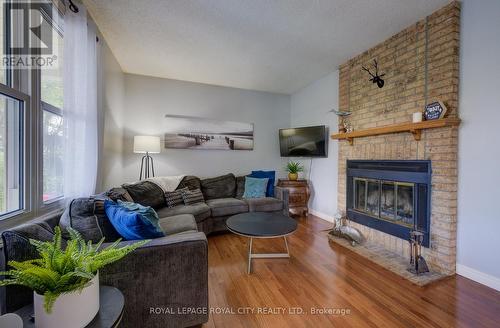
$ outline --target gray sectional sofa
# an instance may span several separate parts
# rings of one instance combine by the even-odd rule
[[[157,211],[159,218],[183,214],[192,214],[195,218],[199,230],[208,235],[213,232],[226,231],[225,221],[232,215],[247,212],[281,212],[288,216],[288,191],[275,186],[275,197],[270,197],[250,199],[243,199],[245,176],[235,177],[232,173],[214,178],[203,179],[193,176],[185,176],[177,188],[201,189],[206,202],[190,205],[181,205],[169,208],[165,202],[163,190],[152,182],[146,181],[111,189],[105,196],[115,199],[130,201],[153,207]]]
[[[229,174],[224,176],[202,180],[193,176],[187,176],[181,182],[178,188],[201,189],[205,198],[205,202],[188,206],[182,205],[170,208],[166,205],[161,188],[147,181],[115,188],[99,195],[73,200],[64,211],[37,218],[29,223],[2,233],[3,247],[3,256],[0,262],[0,270],[6,269],[6,263],[11,260],[21,261],[36,258],[38,254],[28,239],[52,240],[54,228],[58,225],[64,230],[69,226],[78,230],[84,238],[96,242],[104,236],[107,243],[115,241],[119,236],[108,220],[104,212],[103,203],[106,198],[133,201],[155,208],[160,218],[159,223],[168,236],[155,239],[121,260],[106,267],[100,273],[101,284],[114,286],[120,289],[125,297],[125,307],[122,327],[186,327],[198,325],[208,321],[209,302],[208,297],[208,244],[206,235],[226,230],[225,221],[230,215],[250,211],[282,212],[288,214],[288,193],[280,188],[276,188],[275,197],[256,199],[242,199],[245,178]],[[32,302],[32,291],[23,287],[9,286],[0,290],[0,301],[2,313],[14,311]],[[122,240],[123,245],[131,242]]]

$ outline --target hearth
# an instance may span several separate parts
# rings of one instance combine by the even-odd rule
[[[423,247],[429,247],[430,207],[431,179],[431,161],[399,161],[387,160],[383,161],[371,160],[347,160],[347,215],[352,221],[406,240],[410,239],[410,232],[415,230],[423,233]]]

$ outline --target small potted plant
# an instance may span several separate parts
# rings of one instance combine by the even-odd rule
[[[289,161],[286,166],[285,169],[288,173],[288,179],[294,181],[298,179],[298,174],[299,172],[303,172],[304,169],[302,165],[298,162]]]
[[[105,266],[118,260],[149,241],[145,240],[122,247],[118,247],[119,240],[105,248],[101,248],[104,238],[94,246],[90,241],[86,243],[76,230],[68,229],[70,237],[64,248],[60,228],[56,226],[53,241],[44,241],[30,240],[40,255],[40,259],[28,260],[23,262],[9,261],[9,265],[12,269],[1,273],[5,278],[0,282],[0,286],[13,285],[21,285],[31,288],[34,292],[34,306],[36,326],[41,328],[50,327],[83,327],[92,321],[99,309],[99,279],[98,270]]]

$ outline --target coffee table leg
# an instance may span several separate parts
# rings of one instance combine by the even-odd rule
[[[247,273],[250,274],[251,272],[251,268],[252,252],[252,248],[253,238],[250,238],[249,246],[248,261],[248,269]]]
[[[249,237],[250,241],[249,243],[248,256],[248,264],[247,273],[250,274],[251,272],[251,262],[253,258],[290,258],[289,246],[287,241],[286,236],[283,236],[285,244],[286,249],[286,253],[258,253],[256,254],[252,253],[253,238]]]
[[[284,238],[286,249],[288,256],[290,256],[289,249],[287,241],[286,236],[282,237]]]

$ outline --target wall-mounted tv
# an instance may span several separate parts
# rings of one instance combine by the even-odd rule
[[[282,157],[327,157],[327,148],[328,134],[326,126],[322,125],[323,126],[317,126],[293,128],[279,129],[280,151]]]

